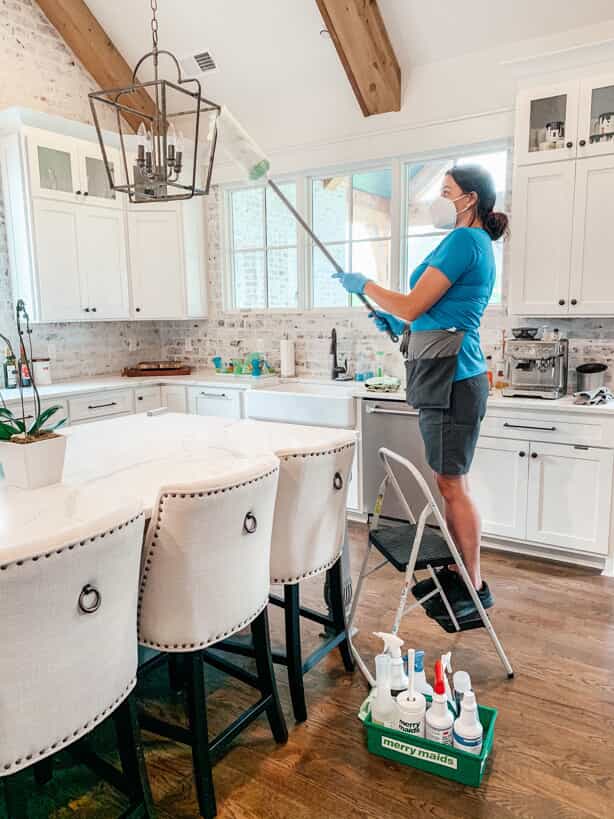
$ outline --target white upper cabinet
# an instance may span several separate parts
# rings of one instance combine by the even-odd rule
[[[576,153],[578,114],[579,85],[576,81],[569,83],[557,83],[520,92],[517,99],[515,143],[515,160],[517,164],[532,164],[574,158]]]
[[[0,153],[13,299],[24,298],[34,321],[68,321],[202,317],[207,314],[207,294],[203,199],[166,203],[129,205],[127,196],[112,190],[94,130],[66,122],[66,134],[27,125],[16,126],[12,123],[0,136]],[[125,175],[116,137],[109,135],[106,149],[113,178],[123,183]],[[51,127],[58,128],[56,117]]]
[[[523,166],[516,169],[513,188],[512,274],[511,289],[512,311],[526,315],[568,315],[570,297],[571,250],[574,202],[574,163],[560,162]]]
[[[517,99],[515,141],[515,161],[517,165],[524,165],[573,159],[614,153],[614,73],[578,80],[541,86],[520,92]]]
[[[571,257],[571,283],[569,293],[569,315],[614,315],[614,277],[610,257],[612,234],[614,223],[614,155],[593,157],[581,160],[576,163],[572,250]]]
[[[124,214],[116,209],[100,206],[79,208],[77,225],[79,265],[84,304],[83,312],[85,317],[91,319],[124,319],[130,317],[129,289]]]
[[[83,291],[83,278],[80,272],[78,246],[78,208],[73,204],[40,198],[34,204],[32,213],[35,243],[39,309],[37,319],[43,321],[63,321],[80,320],[84,319],[85,295]]]
[[[140,319],[182,318],[186,314],[185,297],[183,249],[180,212],[176,209],[165,210],[159,205],[143,210],[133,209],[128,215],[130,255],[135,316]]]
[[[614,72],[582,81],[580,85],[580,102],[578,124],[578,147],[577,156],[580,158],[614,153]]]

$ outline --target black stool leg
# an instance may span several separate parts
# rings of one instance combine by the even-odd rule
[[[192,737],[192,754],[195,780],[200,814],[207,819],[213,819],[217,812],[209,751],[204,664],[201,650],[185,655],[186,683],[186,701],[189,726]]]
[[[284,584],[285,620],[285,636],[288,674],[289,685],[295,720],[297,723],[307,720],[307,712],[303,681],[303,670],[301,646],[299,599],[299,584]]]
[[[52,766],[52,757],[48,757],[34,764],[33,768],[34,778],[37,785],[41,786],[45,785],[51,781],[53,773]]]
[[[4,785],[7,816],[11,819],[28,819],[27,802],[27,793],[25,789],[19,786],[17,779],[18,775],[13,775],[4,779]]]
[[[251,627],[259,685],[263,697],[270,696],[271,700],[267,708],[267,715],[273,736],[278,743],[286,743],[289,735],[281,707],[274,672],[272,660],[268,616],[266,607],[261,614],[252,622]]]
[[[149,819],[154,817],[153,800],[148,779],[137,716],[136,701],[134,694],[130,694],[128,698],[117,708],[113,715],[122,770],[128,784],[131,800],[137,805],[142,805],[142,811],[139,815]]]
[[[185,683],[185,672],[183,663],[184,655],[180,654],[168,654],[168,671],[170,687],[172,691],[177,692],[183,690]]]
[[[342,570],[342,562],[339,558],[334,565],[327,572],[327,576],[329,580],[330,596],[330,601],[335,631],[337,635],[345,632],[347,627],[346,622]],[[355,665],[347,639],[345,639],[339,644],[339,648],[345,669],[350,672],[355,670]]]

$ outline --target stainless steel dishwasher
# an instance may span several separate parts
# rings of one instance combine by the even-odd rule
[[[385,447],[401,455],[414,464],[424,477],[433,492],[438,504],[442,509],[442,501],[431,469],[426,461],[423,443],[418,424],[418,411],[413,409],[403,401],[375,399],[362,399],[363,479],[364,505],[367,511],[372,512],[380,483],[383,478],[384,470],[378,452],[381,447]],[[395,473],[412,510],[417,515],[425,505],[424,497],[413,479],[404,471]],[[390,489],[386,494],[383,514],[393,517],[406,518],[405,513]]]

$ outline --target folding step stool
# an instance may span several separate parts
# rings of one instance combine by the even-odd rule
[[[354,594],[348,625],[348,635],[356,634],[352,627],[364,580],[387,564],[404,574],[404,581],[392,630],[393,635],[398,632],[403,616],[436,595],[440,595],[454,631],[485,627],[509,678],[514,676],[512,668],[487,614],[471,581],[460,554],[448,530],[443,516],[426,481],[414,465],[406,459],[386,448],[381,448],[378,453],[384,465],[385,475],[379,489],[373,515],[369,519],[369,534],[367,547]],[[435,569],[455,563],[476,609],[476,613],[460,625],[440,583]],[[408,471],[423,493],[426,504],[416,520],[391,466],[391,461]],[[434,589],[407,607],[408,592],[416,582],[415,571],[428,570],[434,585]],[[389,484],[392,488],[407,516],[407,521],[381,517],[385,493]],[[350,646],[357,664],[371,686],[376,682],[349,636]],[[368,562],[373,546],[381,553],[384,559],[373,568],[368,569]],[[438,528],[426,524],[432,514]]]

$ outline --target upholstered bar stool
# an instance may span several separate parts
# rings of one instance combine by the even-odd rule
[[[137,655],[137,600],[144,520],[141,512],[131,509],[104,521],[104,528],[84,528],[64,544],[36,544],[26,556],[0,566],[0,777],[4,780],[8,817],[16,819],[27,816],[26,771],[30,767],[40,785],[52,776],[52,756],[64,748],[130,797],[130,808],[122,816],[153,816],[151,796],[146,776],[132,691],[136,683]],[[99,724],[112,715],[115,721],[122,771],[95,755],[88,746],[87,736]]]
[[[144,679],[149,670],[170,658],[181,659],[181,674],[186,696],[187,728],[172,724],[144,711],[139,714],[142,727],[191,747],[200,815],[211,818],[217,813],[212,777],[212,762],[242,729],[265,711],[276,741],[286,742],[287,732],[274,678],[267,616],[270,553],[274,510],[279,474],[279,460],[271,454],[237,461],[240,465],[220,476],[189,485],[164,487],[159,493],[145,541],[139,604],[139,642],[161,653],[141,667]],[[204,661],[258,689],[261,698],[213,740],[208,739]],[[249,625],[256,650],[257,674],[235,666],[210,651],[218,642]]]
[[[284,609],[285,637],[285,652],[273,652],[273,661],[287,666],[289,686],[295,719],[299,723],[307,718],[303,676],[335,648],[339,648],[345,669],[353,672],[354,665],[347,638],[341,564],[341,556],[345,538],[347,493],[355,448],[355,437],[352,431],[319,429],[308,429],[302,447],[299,440],[293,441],[291,447],[276,448],[281,470],[275,513],[271,554],[270,582],[283,585],[283,599],[271,595],[270,602]],[[327,575],[331,616],[300,606],[299,584],[304,579],[323,574]],[[301,616],[324,626],[333,636],[321,644],[310,656],[303,660],[301,642]],[[241,640],[225,640],[223,649],[238,654],[251,655],[254,648]],[[261,438],[271,445],[276,435],[282,440],[284,434],[279,425],[261,425]],[[316,444],[324,437],[332,442],[323,447]],[[266,426],[272,427],[267,438]]]

